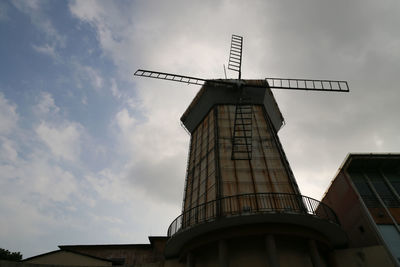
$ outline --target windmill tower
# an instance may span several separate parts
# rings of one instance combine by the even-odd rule
[[[238,72],[238,79],[207,79],[139,69],[135,72],[136,76],[154,78],[193,84],[202,86],[180,119],[191,135],[182,212],[172,223],[168,230],[169,239],[165,251],[166,258],[186,260],[187,266],[263,266],[288,266],[292,263],[298,266],[326,266],[329,252],[332,247],[345,245],[346,241],[345,234],[340,228],[336,215],[330,208],[316,200],[301,195],[277,134],[284,121],[271,89],[305,90],[331,92],[349,92],[347,81],[269,78],[257,80],[241,79],[241,71],[243,40],[242,36],[232,35],[228,69]]]

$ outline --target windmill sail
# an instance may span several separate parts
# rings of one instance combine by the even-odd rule
[[[301,90],[320,91],[343,92],[349,92],[349,87],[347,81],[323,80],[299,79],[275,78],[265,78],[268,84],[271,89],[282,89]]]
[[[185,83],[189,84],[202,85],[207,81],[204,79],[193,77],[174,74],[161,72],[147,70],[139,69],[134,73],[135,76],[139,76],[151,78],[167,80]]]
[[[242,55],[243,37],[241,36],[236,35],[232,35],[231,43],[229,60],[228,65],[228,69],[239,72],[239,77],[237,78],[241,79],[241,67]]]

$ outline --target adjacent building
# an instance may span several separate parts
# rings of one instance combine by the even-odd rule
[[[383,258],[392,260],[392,264],[398,264],[400,259],[400,230],[399,226],[400,220],[400,154],[349,154],[345,160],[324,196],[322,202],[328,205],[335,211],[341,224],[342,229],[347,233],[348,239],[348,252],[353,251],[353,260],[362,263],[367,260],[380,259],[381,267]],[[342,260],[345,253],[347,257],[351,257],[342,250]]]
[[[168,238],[164,236],[149,236],[149,244],[113,244],[91,245],[61,245],[58,250],[42,254],[32,257],[24,259],[23,262],[30,264],[59,265],[78,266],[149,266],[147,265],[159,266],[165,261],[164,252],[165,244]]]

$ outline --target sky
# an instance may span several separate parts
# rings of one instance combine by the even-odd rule
[[[13,251],[20,251],[25,258],[57,249],[57,245],[148,243],[148,235],[166,235],[168,226],[181,212],[182,199],[188,148],[190,137],[181,126],[179,119],[198,90],[198,86],[132,76],[136,69],[140,68],[206,78],[220,78],[224,77],[223,64],[227,65],[231,33],[244,36],[242,78],[261,79],[269,77],[348,80],[351,93],[336,93],[275,90],[274,94],[287,123],[278,134],[303,195],[320,200],[348,153],[400,153],[400,98],[398,77],[400,72],[400,2],[394,0],[374,1],[370,0],[238,1],[230,0],[176,1],[48,1],[44,0],[16,1],[1,0],[0,7],[0,247]],[[236,73],[228,71],[228,77],[236,77]]]

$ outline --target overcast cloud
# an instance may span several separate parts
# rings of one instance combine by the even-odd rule
[[[149,69],[205,78],[223,78],[223,64],[227,64],[231,33],[244,36],[242,78],[279,77],[348,80],[351,93],[326,93],[295,91],[273,91],[287,124],[278,133],[303,195],[320,199],[348,152],[400,152],[398,75],[400,71],[400,3],[396,1],[313,1],[47,1],[3,1],[0,5],[0,54],[0,210],[0,239],[2,248],[21,252],[27,257],[57,249],[57,245],[79,244],[146,243],[148,235],[165,235],[170,222],[180,213],[185,174],[189,136],[180,126],[179,119],[199,88],[183,84],[132,77],[137,68]],[[228,73],[228,77],[235,77],[236,73]]]

